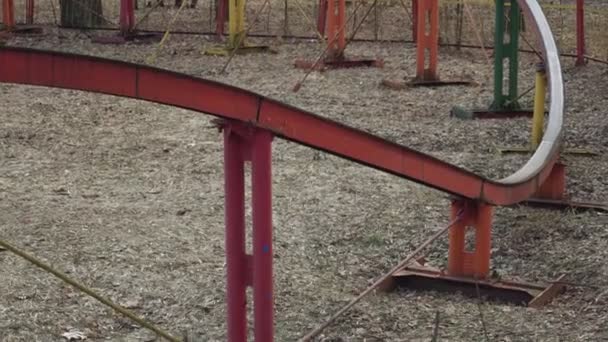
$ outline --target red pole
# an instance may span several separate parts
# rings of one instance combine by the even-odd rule
[[[245,247],[245,211],[244,204],[245,198],[244,171],[243,144],[240,137],[228,125],[224,130],[224,157],[225,179],[225,236],[227,275],[227,321],[228,337],[227,342],[243,342],[247,340],[246,296],[247,274]]]
[[[253,281],[255,341],[266,342],[273,342],[273,266],[272,237],[272,191],[271,146],[272,136],[270,132],[258,130],[255,132],[251,154],[252,160],[252,208],[253,230]]]
[[[34,23],[34,0],[26,0],[26,24],[31,25]]]
[[[319,0],[317,19],[317,29],[321,35],[325,34],[326,23],[327,11],[327,4],[328,0]]]
[[[2,6],[3,12],[3,19],[4,29],[6,30],[10,30],[14,28],[15,27],[14,14],[14,5],[13,0],[3,0]]]
[[[228,8],[228,0],[217,0],[216,19],[216,33],[219,39],[223,36],[224,32],[224,25],[226,20]]]
[[[133,29],[134,23],[134,7],[133,0],[120,0],[120,25],[121,35],[125,36],[131,33]]]
[[[416,15],[417,19],[417,64],[416,79],[422,81],[431,81],[438,80],[437,67],[438,59],[439,15],[438,0],[416,0],[417,4],[417,11]],[[430,27],[429,32],[425,32],[428,25]],[[427,65],[427,53],[428,55],[428,68]]]
[[[577,0],[576,7],[576,23],[577,45],[577,56],[576,65],[580,66],[585,64],[585,35],[584,20],[585,22],[584,15],[584,0]]]

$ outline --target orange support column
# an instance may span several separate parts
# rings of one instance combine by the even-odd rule
[[[320,0],[319,7],[319,12],[317,20],[317,26],[320,30],[324,28],[324,33],[327,38],[327,47],[323,54],[319,56],[317,60],[313,62],[302,60],[295,60],[295,66],[299,68],[318,70],[360,67],[383,67],[383,61],[379,59],[354,59],[346,58],[344,51],[347,45],[346,36],[346,0]]]
[[[426,86],[472,85],[473,81],[468,79],[456,80],[440,80],[438,73],[439,20],[439,5],[438,0],[412,0],[413,16],[413,33],[417,48],[416,62],[417,62],[415,77],[406,82],[397,81],[386,79],[381,82],[382,85],[397,90],[409,87]]]
[[[327,0],[326,25],[327,29],[328,49],[327,58],[333,60],[343,59],[344,55],[344,50],[346,46],[345,31],[345,0]]]
[[[3,10],[3,19],[4,29],[7,30],[11,30],[16,27],[15,26],[14,13],[14,5],[13,0],[3,0],[2,8]]]
[[[417,37],[416,41],[417,45],[417,63],[416,80],[421,81],[437,81],[438,77],[437,73],[438,53],[439,23],[439,17],[438,0],[417,0],[417,10],[416,17],[417,29],[416,31]],[[427,63],[427,55],[428,57],[428,66]]]
[[[422,259],[393,273],[391,282],[386,282],[385,291],[395,287],[405,287],[417,290],[427,290],[444,291],[450,293],[458,292],[475,297],[483,296],[487,299],[534,307],[539,307],[549,302],[564,289],[564,285],[559,283],[563,276],[559,278],[554,282],[544,285],[510,281],[501,277],[495,277],[490,274],[491,246],[491,235],[494,207],[484,203],[463,199],[455,199],[451,205],[451,226],[449,232],[448,264],[446,270],[426,265],[426,261]]]
[[[450,229],[449,238],[449,244],[448,267],[447,273],[451,276],[466,277],[471,277],[479,279],[483,279],[488,276],[490,264],[491,236],[491,231],[493,211],[493,207],[489,205],[467,201],[456,201],[452,203],[452,216],[455,220],[459,214],[463,217]],[[473,246],[467,246],[466,236],[469,229],[474,235],[475,241]]]
[[[31,25],[34,23],[34,0],[26,0],[26,24]]]
[[[564,199],[566,183],[566,169],[564,164],[557,162],[552,169],[550,174],[535,195],[536,198],[552,200],[562,200]]]

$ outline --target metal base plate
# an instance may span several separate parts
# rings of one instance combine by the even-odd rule
[[[162,35],[155,33],[134,33],[127,35],[121,35],[121,34],[110,36],[104,36],[94,37],[92,40],[93,43],[104,44],[116,44],[116,45],[129,43],[129,42],[141,44],[150,43],[154,43],[158,42],[162,39]]]
[[[468,110],[463,108],[457,107],[453,107],[449,115],[457,118],[470,120],[473,119],[506,119],[513,118],[526,117],[530,118],[534,115],[532,110],[514,110],[494,111],[486,109]]]
[[[475,85],[475,82],[470,80],[427,80],[411,79],[413,80],[403,82],[390,80],[383,80],[380,84],[384,86],[396,90],[401,90],[410,87],[430,87],[453,86],[468,86]]]
[[[314,67],[314,70],[323,71],[329,69],[353,68],[360,67],[375,67],[382,68],[384,65],[384,61],[380,59],[342,59],[336,60],[327,59],[327,60],[318,62],[315,67],[314,62],[299,60],[295,60],[295,68],[310,69]]]
[[[43,31],[42,27],[37,26],[33,25],[18,25],[10,29],[5,28],[7,27],[3,27],[3,32],[10,35],[10,34],[19,35],[38,35],[43,33]]]
[[[593,156],[597,156],[600,154],[592,150],[581,149],[565,149],[560,152],[560,154],[565,155],[587,156],[589,157]],[[534,153],[534,149],[527,147],[507,147],[505,148],[499,148],[499,152],[502,154],[514,153],[525,154]]]
[[[539,307],[548,304],[552,299],[565,290],[565,284],[561,283],[563,275],[554,282],[547,285],[539,285],[495,279],[478,280],[471,278],[449,276],[438,269],[417,264],[405,268],[394,273],[389,283],[383,284],[382,289],[386,292],[397,287],[418,290],[429,290],[452,293],[459,292],[464,295],[476,298],[478,294],[487,300],[500,303],[509,303],[517,305],[532,307]]]
[[[564,210],[568,209],[576,211],[595,211],[608,212],[608,204],[603,203],[591,202],[579,202],[564,200],[538,199],[532,198],[520,203],[521,204],[533,207],[545,208],[549,209]]]
[[[235,53],[241,55],[251,53],[262,53],[264,52],[277,53],[277,51],[269,46],[255,45],[247,45],[237,48]],[[204,53],[205,55],[216,56],[229,56],[235,52],[235,48],[227,45],[218,46],[205,50]]]

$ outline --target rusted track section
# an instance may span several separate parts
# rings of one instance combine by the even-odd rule
[[[188,109],[246,123],[271,131],[277,136],[369,166],[457,196],[496,205],[510,205],[526,200],[537,191],[550,172],[558,157],[562,126],[563,104],[563,87],[557,50],[547,23],[538,4],[533,1],[522,1],[522,7],[532,18],[543,42],[543,48],[549,81],[551,101],[548,128],[538,149],[526,164],[511,176],[501,180],[490,180],[453,165],[412,149],[248,91],[213,81],[141,65],[87,56],[20,48],[4,47],[0,49],[0,82],[72,89],[139,99]]]

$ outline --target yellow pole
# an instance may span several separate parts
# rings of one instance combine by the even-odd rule
[[[539,146],[542,139],[545,109],[546,83],[545,66],[541,63],[537,68],[535,84],[535,94],[534,105],[533,120],[531,140],[532,149],[535,150]]]
[[[245,0],[229,0],[229,40],[230,48],[236,48],[238,43],[242,42],[241,35],[243,35],[245,30],[244,26],[245,18]]]

